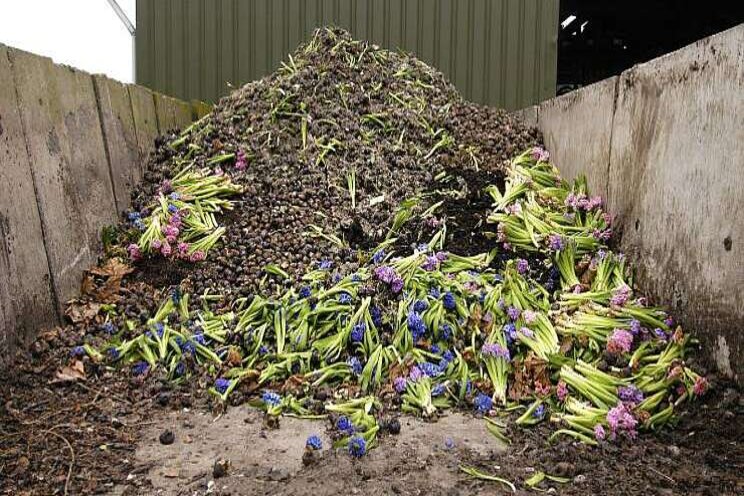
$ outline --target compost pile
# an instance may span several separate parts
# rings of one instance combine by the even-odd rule
[[[117,370],[138,379],[197,385],[210,393],[216,407],[248,401],[265,410],[267,425],[278,426],[281,414],[330,418],[334,442],[359,458],[376,445],[379,433],[397,433],[399,412],[434,418],[448,408],[464,408],[484,417],[493,436],[505,439],[500,413],[515,412],[515,423],[524,427],[550,421],[556,426],[553,437],[568,436],[588,444],[635,438],[639,430],[655,430],[671,421],[679,405],[704,393],[708,382],[687,365],[691,339],[666,313],[635,292],[625,257],[611,251],[612,225],[600,198],[590,196],[584,181],[564,182],[531,132],[502,113],[465,104],[443,77],[412,57],[354,41],[345,32],[322,29],[274,75],[241,88],[220,102],[214,112],[188,129],[163,141],[126,223],[111,238],[107,261],[88,278],[89,294],[98,294],[125,278],[122,294],[97,307],[82,343],[72,349],[72,361],[90,362],[92,370]],[[310,438],[307,453],[322,449],[318,438]],[[490,477],[469,467],[473,477]]]
[[[159,191],[169,192],[174,173],[189,163],[196,169],[225,174],[242,189],[233,212],[219,220],[227,230],[206,261],[198,265],[170,263],[152,275],[156,283],[173,282],[187,276],[195,293],[210,288],[225,294],[275,289],[275,280],[261,281],[269,263],[295,277],[321,258],[348,261],[352,249],[371,248],[386,238],[394,216],[402,201],[412,199],[421,213],[438,200],[432,192],[421,198],[422,193],[434,183],[449,196],[479,194],[481,187],[471,192],[459,169],[477,170],[484,182],[497,180],[497,175],[517,152],[537,143],[537,133],[501,111],[487,110],[464,101],[440,73],[410,55],[382,49],[366,42],[355,41],[344,30],[320,29],[272,75],[240,88],[221,100],[211,113],[171,142],[163,142],[146,175],[145,186],[134,201],[133,222],[152,205],[152,197]],[[428,223],[411,223],[397,236],[401,244],[414,242],[420,230],[434,232],[442,213],[433,210]],[[175,244],[153,248],[172,260],[178,254]],[[151,247],[141,244],[140,248],[147,253]],[[458,171],[443,178],[454,166]]]

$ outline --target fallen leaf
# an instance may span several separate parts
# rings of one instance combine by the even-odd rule
[[[114,257],[107,260],[102,266],[93,268],[88,271],[92,274],[108,277],[117,277],[121,278],[129,273],[133,272],[134,268],[124,263],[119,257]]]
[[[90,302],[82,303],[78,301],[73,301],[68,307],[64,314],[74,323],[87,322],[94,318],[98,313],[102,305],[100,303]]]
[[[58,383],[73,382],[79,380],[85,380],[85,370],[83,362],[79,360],[75,360],[71,365],[62,367],[55,373],[55,377],[50,383]]]

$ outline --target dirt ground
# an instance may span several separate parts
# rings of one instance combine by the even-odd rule
[[[542,482],[537,488],[558,494],[674,495],[679,494],[744,495],[744,394],[720,381],[702,402],[687,405],[676,429],[641,436],[633,443],[607,444],[596,449],[566,440],[550,445],[546,441],[551,429],[547,424],[526,430],[511,427],[506,430],[512,444],[504,445],[488,433],[483,421],[466,412],[453,412],[434,423],[401,416],[401,434],[381,436],[380,445],[361,460],[353,460],[343,451],[329,449],[328,422],[282,418],[279,430],[265,428],[261,412],[246,405],[228,407],[221,415],[212,412],[206,399],[190,389],[173,390],[166,383],[126,381],[105,373],[100,378],[62,382],[56,360],[39,358],[21,362],[0,376],[0,493],[4,495],[106,494],[119,495],[294,495],[369,494],[438,495],[507,494],[512,491],[500,483],[476,480],[459,470],[462,464],[511,481],[520,495],[534,492],[524,484],[536,471],[570,478],[567,484]],[[309,465],[303,465],[304,440],[311,434],[317,434],[324,440],[324,452]],[[173,432],[173,444],[160,443],[164,430]],[[229,463],[224,475],[214,471],[218,460]]]

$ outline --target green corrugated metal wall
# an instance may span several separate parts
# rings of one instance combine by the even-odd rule
[[[227,83],[237,86],[268,74],[318,26],[335,25],[349,29],[356,38],[371,40],[383,46],[411,51],[443,72],[469,100],[512,109],[521,108],[555,95],[559,0],[137,0],[137,26],[136,49],[137,82],[173,96],[212,102],[230,90]]]

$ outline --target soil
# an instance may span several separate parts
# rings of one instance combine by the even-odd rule
[[[473,479],[459,470],[460,465],[470,466],[513,482],[519,495],[531,492],[524,482],[537,471],[571,478],[567,484],[542,482],[538,487],[559,494],[662,494],[736,495],[744,492],[744,394],[727,383],[716,382],[701,402],[686,404],[676,428],[639,436],[636,440],[594,448],[564,440],[548,445],[549,425],[522,430],[505,420],[511,445],[504,445],[485,430],[484,421],[466,413],[453,413],[429,423],[410,417],[401,417],[401,434],[380,436],[380,445],[361,460],[352,460],[345,452],[329,449],[328,422],[282,417],[279,430],[265,427],[261,412],[247,405],[232,407],[221,413],[209,411],[207,400],[196,391],[151,379],[144,383],[107,372],[94,379],[91,371],[86,371],[87,379],[55,384],[60,358],[51,350],[32,357],[23,357],[0,378],[0,495],[103,494],[128,495],[229,495],[434,494],[507,494],[511,491],[499,483]],[[304,440],[311,434],[319,434],[325,447],[309,466],[303,465]],[[173,432],[176,442],[164,446],[159,439],[167,429]],[[225,465],[215,473],[214,463],[222,461]]]

